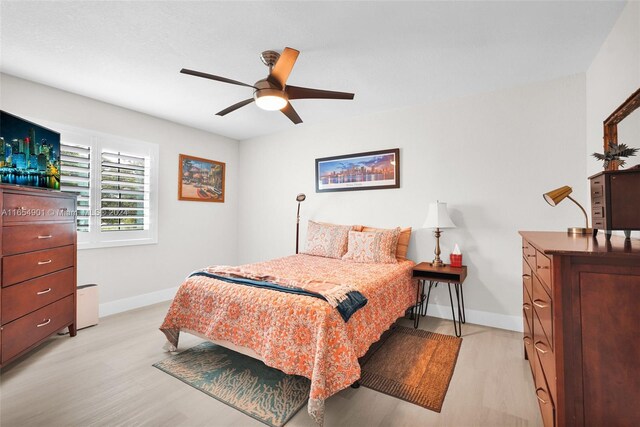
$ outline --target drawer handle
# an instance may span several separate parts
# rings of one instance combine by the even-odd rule
[[[38,324],[37,327],[42,327],[50,323],[51,321],[51,319],[48,319],[42,323]]]
[[[40,239],[50,239],[54,236],[50,235],[38,235],[37,238]]]
[[[539,344],[543,346],[545,345],[541,342],[539,341],[535,343],[534,346],[538,352],[540,352],[541,354],[545,354],[549,351],[543,349],[538,346]]]
[[[546,396],[546,392],[543,388],[539,388],[537,389],[536,390],[536,396],[539,401],[543,404],[547,404],[548,402],[549,401],[545,400],[539,396],[538,392],[542,391]]]
[[[524,303],[523,305],[523,309],[528,310],[532,309],[531,308],[529,304],[528,303]]]
[[[538,265],[537,268],[540,269],[547,269],[547,270],[551,267],[547,266],[542,266]]]
[[[48,293],[52,291],[52,288],[48,288],[48,289],[41,291],[37,292],[37,295],[42,295]]]
[[[594,203],[597,205],[600,205],[602,203],[598,201]]]
[[[38,261],[38,265],[41,265],[50,264],[52,261],[50,258],[49,260],[43,261]]]
[[[533,303],[536,307],[541,308],[548,308],[549,305],[538,302],[543,300],[541,300],[537,299],[533,301]]]
[[[529,337],[524,337],[523,339],[526,345],[531,345],[531,339],[530,341]]]
[[[535,257],[535,254],[528,254],[525,256],[530,257]]]

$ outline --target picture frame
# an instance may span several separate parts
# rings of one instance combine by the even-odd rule
[[[400,163],[399,148],[389,149],[315,159],[316,193],[327,192],[400,188]]]
[[[178,200],[189,201],[225,203],[225,180],[226,164],[222,162],[181,154],[180,153],[179,158],[178,193]]]

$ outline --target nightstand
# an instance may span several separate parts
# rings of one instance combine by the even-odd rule
[[[448,287],[454,327],[455,335],[460,338],[462,324],[466,322],[465,315],[463,289],[462,285],[467,275],[467,266],[455,267],[449,265],[435,266],[427,262],[423,262],[413,267],[413,278],[418,279],[416,299],[416,303],[413,309],[414,323],[414,328],[418,328],[421,315],[423,318],[427,313],[427,308],[431,291],[433,287],[437,287],[438,283],[446,283]],[[454,287],[458,311],[456,316],[451,288],[452,284]],[[426,295],[425,297],[426,282],[429,282]]]

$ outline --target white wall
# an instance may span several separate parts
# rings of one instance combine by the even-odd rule
[[[80,250],[78,254],[78,284],[99,283],[101,315],[172,298],[174,290],[191,271],[212,264],[235,264],[237,255],[238,143],[230,139],[129,110],[7,75],[0,76],[1,109],[35,120],[39,119],[158,144],[160,156],[158,244],[117,248]],[[178,159],[180,153],[226,162],[226,190],[225,203],[202,203],[177,200]]]
[[[603,152],[603,121],[634,92],[640,87],[640,2],[633,2],[628,3],[588,70],[586,74],[587,135],[586,144],[588,157],[594,152]],[[619,125],[619,143],[625,143],[631,147],[640,148],[640,108]],[[589,176],[602,171],[602,162],[596,161],[592,156],[587,159],[587,172]],[[640,163],[640,155],[628,159],[625,169]],[[634,232],[634,237],[640,237],[640,233]]]
[[[410,244],[409,257],[416,261],[430,261],[433,257],[434,239],[430,230],[419,230],[426,217],[428,203],[437,199],[448,202],[451,215],[458,228],[445,231],[441,240],[443,255],[446,260],[454,243],[459,242],[469,269],[465,297],[469,321],[513,329],[521,329],[522,282],[521,277],[521,243],[517,230],[559,230],[582,224],[581,212],[568,202],[552,208],[543,201],[542,193],[563,185],[573,186],[579,194],[585,194],[587,185],[584,159],[585,121],[585,76],[577,75],[552,81],[415,108],[401,110],[325,125],[297,127],[283,133],[240,142],[239,261],[244,263],[292,254],[295,247],[295,195],[301,191],[308,195],[302,206],[302,243],[305,237],[306,220],[311,219],[347,224],[360,223],[380,227],[411,226],[417,229]],[[314,158],[396,147],[401,149],[401,189],[324,193],[315,193]],[[438,289],[434,301],[443,315],[449,313],[448,296],[444,289]]]

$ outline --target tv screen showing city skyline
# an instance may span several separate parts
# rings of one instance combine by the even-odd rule
[[[3,111],[0,111],[0,182],[4,183],[54,189],[60,189],[60,134],[54,131]]]

